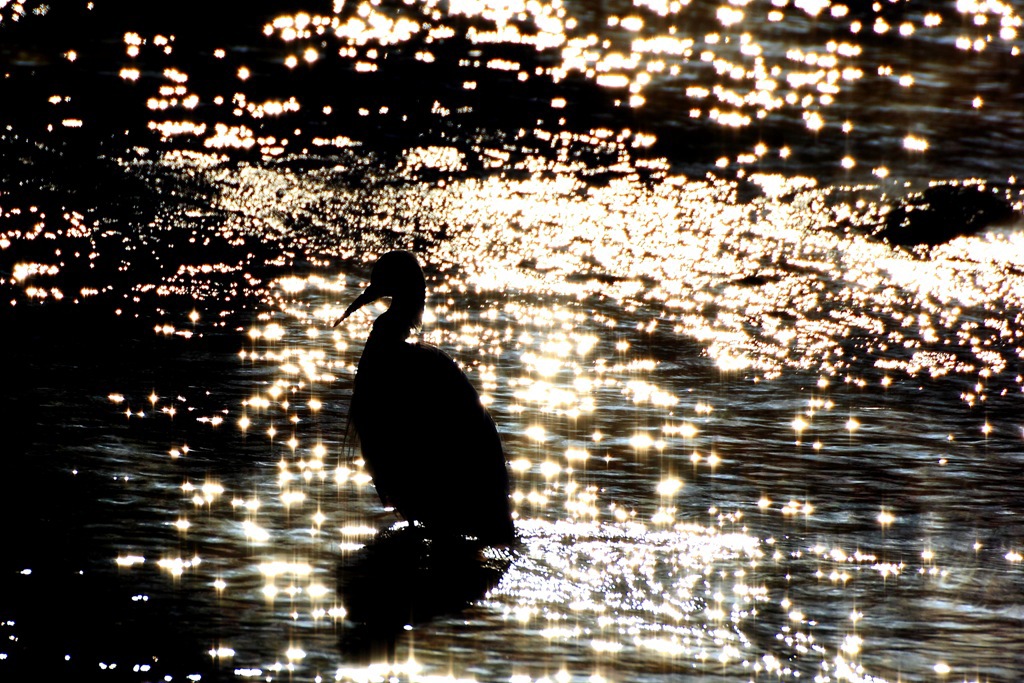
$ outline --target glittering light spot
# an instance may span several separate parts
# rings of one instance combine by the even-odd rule
[[[842,651],[851,656],[856,656],[861,650],[863,639],[860,637],[852,634],[846,636],[841,647]]]
[[[247,520],[242,522],[242,528],[247,539],[256,542],[267,542],[270,538],[270,532],[251,521]]]
[[[805,113],[804,117],[806,126],[810,131],[820,131],[824,126],[824,121],[820,114],[816,112],[809,113]]]
[[[632,447],[637,450],[646,450],[654,446],[654,441],[648,434],[639,433],[630,438],[629,442]]]
[[[531,470],[532,464],[530,460],[526,458],[519,458],[510,462],[510,466],[514,471],[519,472],[525,472]]]
[[[289,575],[298,577],[310,575],[314,569],[310,564],[301,562],[271,561],[260,563],[259,568],[260,572],[265,576],[269,578],[285,575]]]
[[[301,503],[305,500],[306,496],[302,491],[285,491],[279,496],[284,505],[289,506]]]
[[[667,497],[675,495],[683,486],[683,482],[677,478],[670,477],[662,480],[657,484],[656,491],[660,496]]]
[[[718,20],[722,25],[727,27],[743,21],[744,17],[744,11],[731,7],[720,7],[717,11],[716,15]]]
[[[562,468],[556,463],[552,461],[544,461],[540,466],[541,473],[546,479],[550,479],[558,475]]]
[[[584,449],[570,447],[566,450],[565,455],[566,459],[570,462],[584,462],[589,459],[590,455],[588,451]]]
[[[904,148],[910,151],[919,152],[925,152],[929,147],[927,140],[911,135],[909,135],[904,138],[903,143]]]
[[[545,428],[536,424],[526,429],[526,435],[531,441],[540,442],[546,441],[547,437]]]

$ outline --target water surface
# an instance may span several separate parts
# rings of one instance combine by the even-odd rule
[[[0,558],[0,670],[13,681],[53,675],[92,680],[343,680],[617,681],[706,680],[1013,680],[1024,664],[1020,418],[1024,249],[1014,219],[931,247],[896,247],[874,237],[891,211],[914,204],[927,186],[964,187],[1022,210],[1016,175],[1020,150],[1020,11],[1005,3],[880,3],[872,11],[830,2],[693,3],[339,3],[300,7],[258,2],[225,24],[197,2],[142,12],[129,3],[98,2],[71,8],[13,1],[0,5],[3,81],[0,246],[2,352],[11,368],[3,405],[6,540]],[[404,592],[388,582],[390,568],[431,559],[373,541],[392,523],[344,433],[355,365],[378,306],[331,326],[365,283],[375,257],[392,248],[414,249],[423,260],[431,296],[420,337],[448,351],[466,370],[498,424],[510,463],[521,549],[488,557],[480,595],[458,591],[435,572],[436,614],[369,633],[353,617]]]

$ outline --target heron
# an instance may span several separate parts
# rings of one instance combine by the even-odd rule
[[[406,251],[391,251],[379,257],[372,270],[369,284],[334,325],[339,324],[362,307],[379,299],[390,298],[389,308],[375,319],[358,364],[350,408],[350,419],[356,433],[365,465],[385,506],[394,508],[407,522],[419,525],[429,533],[470,538],[486,545],[510,545],[516,540],[509,502],[509,474],[497,429],[471,382],[455,361],[437,347],[407,339],[420,324],[426,300],[426,282],[416,255]]]

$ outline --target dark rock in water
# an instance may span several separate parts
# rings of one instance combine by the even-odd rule
[[[771,281],[777,281],[778,278],[770,278],[766,276],[758,274],[751,274],[732,280],[731,283],[732,284],[744,287],[755,287],[764,285]]]
[[[994,224],[1010,221],[1016,215],[1010,202],[1004,197],[978,186],[938,185],[903,199],[900,204],[887,214],[881,228],[873,236],[897,246],[933,246],[947,242],[957,237],[973,235]]]

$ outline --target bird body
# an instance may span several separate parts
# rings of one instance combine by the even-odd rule
[[[406,341],[412,329],[419,323],[425,300],[425,282],[416,257],[407,252],[389,252],[375,264],[368,289],[349,307],[342,319],[370,301],[390,296],[392,305],[374,323],[358,365],[349,416],[357,435],[365,463],[384,504],[395,508],[407,521],[420,523],[429,531],[473,537],[486,544],[511,544],[515,537],[509,502],[509,479],[501,442],[494,424],[467,377],[452,359],[434,346]]]

